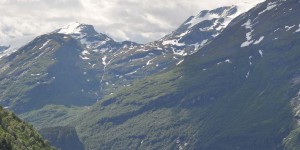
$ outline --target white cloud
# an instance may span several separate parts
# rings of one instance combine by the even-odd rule
[[[211,9],[221,6],[230,5],[243,2],[258,2],[263,0],[217,0],[213,1],[209,0],[189,0],[185,1],[181,0],[111,0],[29,0],[0,0],[0,40],[4,40],[10,37],[16,37],[24,35],[37,35],[50,32],[71,22],[76,21],[94,25],[99,32],[105,33],[118,40],[130,40],[140,42],[147,42],[158,39],[175,29],[191,15],[196,15],[200,10]]]

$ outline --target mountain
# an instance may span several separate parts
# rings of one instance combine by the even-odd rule
[[[245,150],[288,149],[298,149],[299,141],[299,69],[300,45],[299,22],[300,4],[299,0],[268,0],[233,20],[221,34],[199,51],[190,56],[185,57],[185,61],[171,70],[161,74],[148,77],[133,84],[133,85],[103,99],[84,112],[75,122],[78,133],[87,149],[148,149],[193,149],[214,150],[241,149]]]
[[[16,51],[4,51],[0,63],[0,103],[17,113],[24,113],[39,109],[51,104],[55,105],[74,106],[86,106],[91,105],[100,100],[105,96],[110,95],[126,87],[130,87],[135,80],[144,78],[147,76],[164,72],[183,62],[184,56],[193,54],[203,46],[208,43],[221,33],[228,23],[235,16],[241,13],[236,5],[210,10],[201,11],[199,15],[190,18],[172,33],[157,41],[145,44],[140,44],[129,41],[119,42],[115,41],[107,35],[97,32],[92,25],[82,24],[74,22],[50,33],[37,37],[33,40]],[[177,44],[170,41],[177,41],[181,44]]]
[[[189,55],[196,52],[199,48],[204,46],[207,42],[211,41],[214,37],[218,36],[233,18],[239,14],[236,6],[228,6],[226,7],[222,7],[212,10],[204,10],[200,12],[197,16],[192,16],[181,25],[180,27],[170,34],[161,39],[158,43],[162,45],[171,45],[171,48],[178,51],[181,50],[178,54],[180,53],[183,55]]]
[[[77,135],[76,131],[74,127],[64,126],[66,127],[58,127],[44,128],[39,131],[44,138],[48,140],[51,144],[52,145],[62,150],[84,150],[84,146],[83,145],[80,141]]]
[[[22,121],[11,112],[9,112],[5,110],[0,106],[0,148],[1,150],[5,150],[28,149],[37,149],[50,150],[54,150],[54,148],[51,148],[49,144],[45,141],[42,138],[33,128],[32,126],[27,124]]]
[[[93,83],[87,82],[87,78],[84,73],[83,67],[79,67],[79,62],[82,60],[79,56],[82,50],[81,45],[74,39],[72,37],[59,34],[51,34],[38,37],[34,40],[14,53],[2,59],[1,60],[0,83],[1,81],[1,103],[5,106],[9,106],[10,108],[14,108],[15,112],[21,112],[30,109],[36,108],[46,104],[62,104],[67,105],[71,103],[75,105],[85,105],[92,104],[95,100],[87,93],[99,87]],[[88,92],[82,94],[81,94],[84,87],[84,83]]]

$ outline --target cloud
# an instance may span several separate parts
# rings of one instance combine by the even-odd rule
[[[4,40],[10,37],[16,37],[24,35],[38,35],[50,32],[71,22],[76,21],[94,25],[97,31],[107,34],[117,40],[130,40],[142,43],[149,42],[160,38],[175,29],[191,15],[196,15],[200,10],[211,9],[221,6],[230,5],[243,2],[263,1],[261,0],[217,0],[213,1],[209,0],[190,0],[186,1],[178,0],[109,0],[0,0],[0,40]]]

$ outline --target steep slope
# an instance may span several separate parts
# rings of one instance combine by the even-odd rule
[[[106,98],[95,105],[72,124],[77,124],[77,130],[81,139],[85,143],[86,148],[121,149],[189,149],[222,150],[237,149],[250,150],[281,149],[291,147],[288,143],[297,143],[295,132],[291,132],[295,128],[298,117],[294,117],[299,106],[297,93],[300,89],[299,82],[299,67],[300,47],[299,22],[300,4],[299,0],[269,0],[252,9],[248,12],[234,20],[217,38],[193,55],[186,57],[185,61],[176,68],[163,74],[149,77],[132,85],[132,86]],[[284,139],[290,133],[295,136]]]
[[[34,149],[39,150],[37,149],[50,150],[54,150],[54,148],[51,148],[49,144],[43,140],[41,136],[33,129],[33,127],[27,124],[22,121],[12,113],[5,110],[0,106],[0,149],[3,150],[9,150],[30,149]]]
[[[84,150],[84,146],[83,145],[80,141],[77,135],[76,131],[74,127],[70,127],[66,126],[67,127],[60,127],[44,128],[39,131],[44,138],[48,140],[51,144],[52,145],[62,150]]]

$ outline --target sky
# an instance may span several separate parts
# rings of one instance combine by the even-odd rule
[[[0,43],[6,40],[17,37],[26,36],[35,36],[51,32],[68,24],[71,22],[76,22],[93,25],[97,31],[108,35],[118,41],[129,40],[141,43],[150,42],[161,38],[175,29],[189,17],[193,15],[197,15],[201,10],[216,8],[222,6],[228,6],[239,3],[257,3],[263,0],[177,0],[0,0]]]

